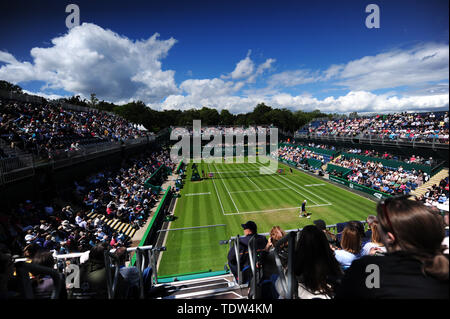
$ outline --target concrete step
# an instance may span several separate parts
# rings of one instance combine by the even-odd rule
[[[446,177],[449,176],[449,169],[445,168],[443,169],[442,169],[436,174],[432,177],[430,179],[428,182],[422,185],[415,190],[411,192],[411,195],[416,196],[420,196],[426,193],[427,189],[432,186],[436,184],[439,184],[440,181]]]
[[[176,287],[184,286],[180,290],[173,294],[170,298],[181,299],[246,299],[248,290],[247,285],[240,286],[234,281],[234,277],[229,275],[222,276],[216,276],[198,279],[174,282],[169,285]]]

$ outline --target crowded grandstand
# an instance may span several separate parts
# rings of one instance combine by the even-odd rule
[[[312,121],[292,136],[287,135],[276,151],[264,148],[265,155],[290,169],[333,183],[347,185],[346,189],[378,202],[375,211],[364,210],[365,219],[349,220],[341,216],[338,223],[328,224],[322,219],[310,219],[299,229],[284,229],[273,220],[273,225],[260,234],[255,221],[243,223],[241,236],[221,237],[231,250],[219,258],[226,270],[182,274],[164,269],[173,246],[167,234],[179,214],[191,214],[196,212],[173,210],[179,200],[189,195],[183,191],[195,169],[187,157],[175,163],[170,155],[169,131],[176,136],[194,137],[193,127],[171,128],[164,135],[147,132],[118,115],[94,109],[80,110],[73,106],[47,102],[42,103],[2,98],[0,116],[2,207],[0,224],[2,298],[125,299],[148,298],[242,298],[267,299],[356,298],[381,296],[392,298],[448,298],[448,209],[449,203],[448,160],[440,149],[448,150],[448,113],[403,113],[343,120]],[[375,293],[360,286],[357,279],[364,275],[360,269],[370,261],[382,263],[386,276],[400,276],[396,286],[388,286]],[[200,130],[202,136],[232,133],[245,135],[266,134],[272,126],[210,126]],[[390,138],[434,140],[433,149],[381,147],[385,136]],[[216,171],[218,167],[201,164],[202,178],[223,183],[229,196],[242,191],[228,191],[226,171],[205,174],[203,170]],[[372,135],[374,142],[353,144],[313,138],[319,136],[355,137]],[[61,189],[52,179],[79,162],[72,160],[81,154],[86,167],[77,168],[77,173],[67,176]],[[189,285],[208,286],[215,279],[207,295],[189,293]],[[37,179],[44,179],[41,185],[53,184],[57,189],[27,190]],[[261,181],[247,171],[242,176],[263,191]],[[382,233],[394,232],[400,239],[392,246]],[[402,282],[416,277],[420,282],[409,289],[402,287]],[[403,270],[389,270],[388,264],[405,262]],[[286,190],[293,189],[292,184],[280,181]],[[25,189],[18,197],[14,184]],[[98,147],[118,143],[121,148]],[[74,271],[80,271],[75,281],[70,282]],[[233,149],[236,157],[236,145],[222,144]],[[248,145],[260,149],[265,143]],[[313,200],[321,197],[308,191]],[[319,206],[333,205],[331,199]],[[303,195],[304,185],[295,192]],[[235,180],[244,172],[236,171]],[[34,161],[23,160],[30,155]],[[69,164],[57,165],[70,159]]]
[[[4,310],[28,312],[24,306],[38,300],[32,312],[66,316],[78,311],[92,315],[89,303],[105,317],[109,309],[116,317],[119,306],[152,315],[211,317],[277,317],[286,313],[310,315],[304,305],[312,304],[312,313],[327,316],[373,312],[381,316],[393,311],[379,300],[392,300],[405,317],[412,304],[403,307],[397,300],[411,300],[423,310],[418,300],[449,300],[449,290],[449,37],[448,0],[312,1],[179,1],[100,1],[79,0],[75,2],[14,0],[0,2],[0,28],[2,32],[0,51],[0,300],[5,302]],[[55,312],[56,301],[65,307]]]

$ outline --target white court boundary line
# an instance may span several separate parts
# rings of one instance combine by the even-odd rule
[[[225,213],[220,197],[216,186],[215,183],[214,179],[212,179],[213,181],[213,183],[216,193],[217,196],[222,210],[223,215],[225,215]],[[207,164],[208,169],[209,171],[209,164]]]
[[[222,182],[232,201],[238,213],[234,212],[228,213],[225,212],[220,198],[219,193],[215,184],[214,178],[212,178],[214,187],[215,187],[216,193],[220,203],[223,215],[227,216],[229,215],[233,215],[252,214],[269,212],[278,211],[288,210],[292,210],[302,208],[300,207],[295,207],[275,209],[264,210],[245,212],[240,212],[237,207],[232,197],[231,193],[242,192],[258,192],[255,190],[251,190],[230,192],[223,181]],[[319,204],[306,196],[305,194],[301,193],[291,186],[282,181],[278,179],[273,175],[267,175],[273,177],[277,181],[287,186],[287,188],[265,189],[260,190],[262,191],[269,190],[273,190],[290,189],[312,201],[315,205],[308,205],[308,207],[315,207],[332,206],[332,204],[320,197],[309,191],[308,192],[320,198],[326,202],[326,204]],[[260,166],[256,163],[247,163],[250,164],[255,165],[259,168],[260,167],[265,167],[262,165]],[[217,171],[217,167],[213,164],[214,169],[220,174],[221,173]],[[291,181],[291,182],[295,184],[303,189],[305,189],[296,183]],[[209,169],[209,163],[207,165],[208,169]],[[278,177],[283,177],[282,175]]]
[[[289,210],[296,210],[301,208],[301,206],[297,207],[293,207],[285,208],[274,209],[255,211],[246,212],[232,213],[226,213],[223,215],[228,215],[247,214],[260,213],[276,211]],[[330,206],[333,204],[317,204],[315,205],[308,205],[308,207],[319,207],[326,206]]]
[[[297,190],[291,186],[290,186],[281,180],[276,178],[276,177],[272,175],[267,175],[273,177],[275,180],[283,184],[295,192],[301,195],[301,196],[306,198],[312,202],[317,205],[318,203],[313,200],[305,195],[306,194],[301,193]],[[262,168],[265,169],[265,167]],[[283,176],[278,176],[281,177]]]
[[[303,186],[308,187],[323,186],[327,184],[310,184],[309,185],[305,185]]]
[[[253,190],[247,190],[235,191],[231,191],[230,194],[236,193],[240,193],[255,192],[274,191],[272,190],[283,190],[290,189],[285,187],[283,188],[273,188],[269,189]]]
[[[234,205],[238,213],[239,213],[239,209],[238,209],[236,204],[224,182],[223,183],[223,179],[221,179],[222,183],[224,186],[226,190]],[[213,164],[214,169],[218,170],[217,169],[217,167],[216,169],[215,164]]]
[[[326,200],[320,196],[312,192],[305,188],[293,181],[283,176],[279,175],[276,176],[280,176],[278,177],[283,178],[288,181],[305,191],[318,198],[324,202],[330,204],[331,206],[331,203],[330,203]],[[317,204],[318,203],[309,198],[305,195],[304,196],[308,199],[310,199],[313,203]]]
[[[240,174],[241,173],[252,183],[261,191],[262,190],[255,182],[251,180],[249,176],[245,174],[244,173],[243,171],[239,170]]]
[[[184,196],[190,196],[205,195],[210,195],[211,193],[212,192],[207,192],[205,193],[194,193],[184,194]]]

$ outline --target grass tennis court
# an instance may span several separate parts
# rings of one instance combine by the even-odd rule
[[[249,220],[256,221],[259,233],[269,232],[272,226],[278,225],[286,230],[300,228],[312,223],[316,219],[323,219],[328,225],[351,220],[363,220],[375,211],[375,202],[336,186],[322,179],[314,177],[295,169],[290,173],[289,167],[281,163],[277,163],[278,167],[285,170],[284,174],[277,173],[266,175],[259,174],[259,168],[265,165],[259,162],[250,163],[247,157],[243,163],[198,163],[198,170],[201,175],[203,170],[207,176],[211,172],[215,177],[193,182],[189,180],[192,174],[192,163],[188,165],[186,182],[178,199],[175,211],[176,220],[171,223],[170,228],[175,230],[168,231],[165,245],[168,249],[163,254],[158,272],[159,276],[175,275],[194,272],[223,270],[227,260],[228,245],[219,245],[219,240],[225,240],[242,232],[241,224]],[[307,199],[307,212],[312,214],[311,219],[299,218],[300,203]],[[211,226],[184,230],[179,228]]]

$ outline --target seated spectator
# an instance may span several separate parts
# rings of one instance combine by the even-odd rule
[[[443,218],[420,202],[414,201],[403,198],[389,198],[377,204],[377,217],[381,239],[388,252],[383,256],[366,256],[354,261],[346,273],[341,286],[337,293],[336,298],[364,299],[368,298],[373,299],[385,298],[390,299],[400,298],[405,299],[449,299],[449,262],[448,257],[444,256],[442,244],[445,235]],[[366,272],[368,265],[376,266],[372,278],[367,278],[370,274]]]
[[[244,236],[239,238],[239,251],[240,267],[243,276],[242,283],[245,283],[249,281],[251,277],[251,271],[249,267],[248,247],[250,239],[255,238],[256,250],[264,250],[267,245],[267,241],[266,237],[257,234],[257,225],[253,221],[249,221],[242,225],[244,232]],[[228,253],[228,264],[231,271],[237,280],[239,280],[237,270],[237,257],[236,257],[234,245],[230,249]]]
[[[281,271],[286,271],[287,267],[288,254],[287,247],[287,243],[281,243],[280,241],[286,234],[284,230],[279,226],[275,226],[271,229],[268,241],[264,250],[258,253],[257,262],[257,267],[262,269],[262,274],[260,279],[259,277],[259,282],[261,294],[260,296],[254,296],[252,291],[249,292],[249,297],[261,299],[279,299],[279,294],[276,288],[276,283],[279,276],[279,268],[278,270],[276,259],[279,258],[282,267]]]
[[[129,291],[125,295],[132,297],[138,297],[139,295],[140,278],[139,277],[139,270],[134,266],[125,267],[125,263],[128,258],[128,253],[126,247],[121,247],[117,249],[114,254],[117,258],[120,269],[120,273],[124,279],[128,283],[128,287]]]
[[[107,274],[105,266],[105,260],[104,253],[109,249],[108,245],[104,243],[100,243],[91,249],[89,255],[89,259],[80,267],[80,279],[82,292],[93,293],[92,297],[95,299],[108,299],[107,284]],[[120,273],[119,273],[116,291],[114,298],[121,299],[125,298],[128,290],[126,282]],[[114,277],[113,269],[111,269],[111,278]]]
[[[295,254],[295,263],[294,267],[295,275],[298,281],[298,298],[303,299],[328,299],[333,298],[336,285],[339,279],[343,274],[339,264],[335,257],[324,232],[314,225],[308,225],[303,228],[300,234]]]
[[[359,230],[351,225],[347,224],[344,229],[342,233],[342,237],[340,243],[341,249],[335,249],[335,256],[337,260],[340,264],[343,270],[347,269],[357,257],[361,249],[361,236]]]
[[[80,211],[79,214],[78,212],[75,218],[75,221],[78,226],[84,229],[86,229],[87,225],[87,223],[82,217],[82,215]]]
[[[322,231],[323,231],[326,236],[327,239],[329,244],[330,244],[330,248],[337,248],[339,244],[338,243],[336,236],[328,230],[327,231],[326,225],[324,221],[319,219],[320,220],[316,220],[313,222],[316,227]]]
[[[380,235],[378,229],[378,223],[375,219],[371,224],[370,229],[371,227],[371,240],[365,244],[364,245],[361,251],[361,256],[367,255],[384,254],[386,251],[386,249],[381,241]]]
[[[267,244],[265,248],[265,250],[269,252],[274,251],[278,241],[286,235],[285,231],[279,226],[274,226],[271,230]],[[287,244],[283,244],[278,250],[277,248],[277,254],[279,255],[281,263],[282,263],[283,267],[286,267],[287,263]]]
[[[35,298],[40,299],[50,299],[51,296],[54,289],[54,283],[52,278],[48,275],[36,275],[33,279],[32,284],[33,292]],[[31,263],[35,264],[55,270],[55,261],[53,256],[51,252],[47,251],[39,251],[33,258]],[[66,297],[66,292],[63,288],[61,299],[62,298]]]
[[[372,229],[371,227],[373,222],[376,221],[376,216],[372,215],[369,215],[366,219],[366,221],[368,228],[366,232],[365,231],[364,236],[362,240],[363,243],[366,242],[370,241],[372,237]]]

